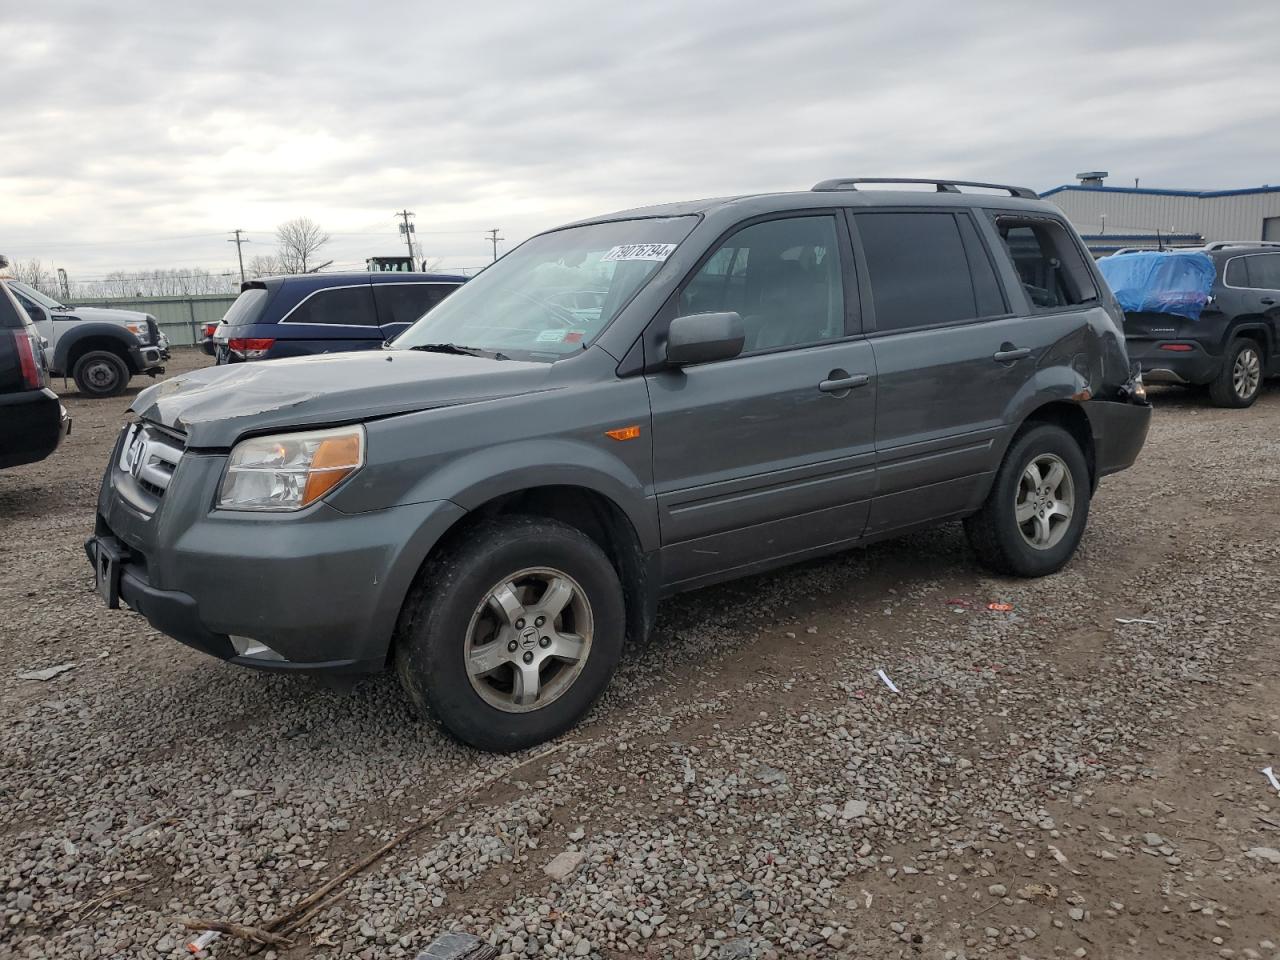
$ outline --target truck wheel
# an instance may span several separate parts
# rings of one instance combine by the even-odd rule
[[[1235,338],[1230,343],[1224,355],[1222,369],[1209,386],[1210,398],[1215,406],[1230,408],[1243,408],[1253,405],[1261,389],[1263,364],[1261,352],[1256,342],[1245,338]]]
[[[94,350],[86,353],[76,361],[72,374],[75,382],[81,394],[94,398],[105,398],[117,396],[124,392],[130,378],[130,372],[124,360],[118,354],[105,350]]]
[[[624,600],[619,579],[606,555],[592,540],[566,524],[542,518],[506,517],[474,527],[460,544],[428,562],[402,611],[395,644],[395,661],[402,684],[418,709],[433,716],[446,730],[465,743],[486,750],[507,752],[526,748],[554,737],[576,724],[603,691],[618,664],[625,634]]]
[[[963,521],[967,537],[982,563],[999,573],[1025,577],[1037,577],[1058,571],[1072,556],[1086,527],[1091,487],[1087,464],[1077,441],[1066,430],[1051,424],[1037,424],[1016,436],[996,476],[991,491],[979,512]]]

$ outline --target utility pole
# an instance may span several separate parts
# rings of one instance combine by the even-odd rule
[[[416,215],[412,212],[405,209],[395,214],[395,215],[402,218],[403,222],[400,226],[400,233],[404,236],[408,249],[410,260],[412,265],[414,254],[413,244],[412,240],[414,232],[414,225],[410,222],[409,218]]]
[[[494,228],[486,232],[489,234],[488,240],[489,239],[493,247],[493,259],[495,263],[498,258],[497,249],[497,245],[499,241],[506,240],[498,235],[500,229]]]
[[[64,301],[69,301],[71,297],[70,293],[68,276],[66,270],[61,267],[57,267],[57,275],[59,279],[62,297]]]
[[[233,231],[234,235],[234,239],[226,241],[235,243],[237,247],[237,253],[239,264],[240,279],[242,284],[245,282],[245,274],[241,247],[243,243],[252,242],[248,240],[242,239],[243,230],[238,228]]]

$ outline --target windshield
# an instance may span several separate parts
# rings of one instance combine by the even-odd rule
[[[11,287],[18,290],[32,300],[49,310],[61,310],[66,309],[64,305],[42,293],[24,282],[13,280],[9,281]]]
[[[569,228],[537,236],[514,250],[457,290],[393,341],[395,348],[426,348],[432,345],[450,345],[520,359],[550,362],[581,350],[592,343],[694,228],[696,216],[626,220]]]

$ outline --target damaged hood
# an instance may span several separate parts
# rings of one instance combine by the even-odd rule
[[[188,434],[188,446],[199,448],[228,448],[247,432],[328,425],[523,394],[549,388],[551,364],[402,350],[320,355],[210,367],[168,379],[140,392],[130,409],[142,418]]]

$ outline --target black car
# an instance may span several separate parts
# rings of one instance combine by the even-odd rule
[[[377,348],[407,328],[465,282],[466,276],[399,272],[366,272],[296,275],[249,280],[242,285],[242,292],[210,337],[218,364]]]
[[[1258,398],[1265,377],[1280,374],[1280,243],[1224,241],[1208,244],[1202,251],[1213,263],[1215,272],[1210,300],[1197,319],[1156,312],[1125,312],[1125,328],[1129,357],[1141,363],[1144,378],[1151,383],[1169,383],[1208,387],[1213,404],[1224,407],[1249,407]]]
[[[41,340],[34,325],[9,290],[5,281],[0,280],[0,469],[35,462],[49,457],[69,430],[70,421],[58,398],[49,387]],[[6,264],[0,259],[0,268]]]

